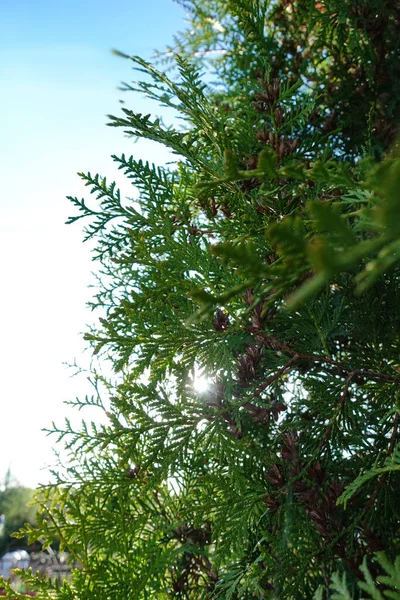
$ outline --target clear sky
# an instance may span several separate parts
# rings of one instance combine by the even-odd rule
[[[52,451],[54,440],[40,431],[54,420],[61,423],[67,411],[62,402],[89,391],[84,378],[72,378],[62,362],[85,364],[89,359],[81,354],[85,346],[81,334],[94,317],[84,308],[89,299],[92,264],[88,246],[82,245],[81,225],[65,226],[64,222],[73,210],[65,197],[69,195],[83,196],[87,191],[75,173],[79,171],[97,172],[111,179],[117,175],[109,155],[123,153],[160,163],[168,156],[150,143],[129,141],[119,129],[105,127],[106,115],[120,112],[119,100],[122,96],[128,107],[146,113],[146,101],[116,90],[121,81],[130,81],[133,75],[129,61],[111,55],[110,48],[150,58],[154,49],[163,50],[178,30],[184,28],[182,9],[171,0],[121,0],[117,4],[100,0],[63,0],[56,2],[48,0],[15,0],[2,3],[0,29],[0,270],[0,483],[8,467],[22,484],[33,486],[48,479],[47,472],[39,469],[53,462]]]

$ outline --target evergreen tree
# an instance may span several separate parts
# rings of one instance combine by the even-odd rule
[[[191,27],[176,38],[173,59],[161,55],[158,66],[128,55],[139,75],[125,90],[144,94],[181,118],[179,128],[126,108],[109,122],[129,135],[162,143],[177,157],[171,166],[162,168],[125,155],[112,157],[139,192],[139,200],[123,199],[115,184],[98,175],[80,174],[98,203],[71,198],[77,212],[69,221],[86,220],[86,239],[96,240],[95,257],[102,271],[92,307],[101,313],[98,327],[85,335],[97,355],[113,367],[110,380],[93,372],[96,394],[76,405],[95,405],[107,415],[109,425],[86,424],[77,432],[68,424],[55,430],[70,448],[70,463],[39,496],[39,525],[28,529],[30,537],[50,544],[55,535],[82,566],[61,588],[28,575],[26,580],[41,598],[86,599],[218,598],[227,600],[300,599],[400,598],[400,537],[399,352],[400,162],[396,140],[400,98],[399,47],[400,4],[391,0],[341,1],[182,0]],[[198,377],[207,378],[209,388],[199,393],[195,384]]]

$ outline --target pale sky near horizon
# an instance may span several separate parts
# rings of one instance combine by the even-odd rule
[[[64,220],[75,211],[66,199],[67,195],[83,197],[89,193],[76,174],[80,171],[98,173],[112,180],[118,174],[109,156],[123,153],[161,164],[167,160],[167,153],[148,142],[133,143],[118,129],[106,127],[106,115],[120,113],[119,99],[138,112],[146,112],[146,103],[142,98],[120,92],[117,88],[121,81],[130,81],[134,76],[129,61],[111,55],[111,48],[150,58],[154,49],[163,50],[177,31],[183,29],[184,11],[171,0],[126,0],[113,4],[100,0],[51,2],[47,0],[17,0],[2,4],[0,30],[0,167],[1,179],[0,202],[0,332],[0,484],[8,467],[21,484],[33,486],[48,480],[48,473],[42,467],[53,462],[51,449],[55,442],[40,430],[55,421],[61,423],[67,412],[63,402],[89,392],[85,378],[70,378],[70,372],[62,363],[87,363],[81,334],[94,319],[84,305],[91,297],[90,285],[92,266],[89,246],[82,244],[82,227],[79,223],[67,227]],[[130,192],[128,184],[121,191]]]

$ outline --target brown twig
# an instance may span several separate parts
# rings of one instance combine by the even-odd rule
[[[356,376],[356,372],[354,371],[347,376],[343,390],[340,399],[339,403],[337,407],[335,407],[336,414],[343,409],[344,404],[349,395],[349,389],[352,379]],[[330,422],[326,428],[323,436],[319,444],[319,449],[321,450],[325,444],[333,428],[333,423],[334,422]],[[332,420],[333,421],[333,417]]]
[[[256,389],[254,394],[257,398],[263,391],[284,374],[291,366],[294,362],[298,360],[298,356],[296,353],[282,368],[277,371],[277,373],[270,377],[262,384]]]
[[[292,356],[293,360],[288,362],[292,364],[296,361],[303,361],[313,363],[320,363],[335,367],[342,372],[351,374],[351,379],[358,377],[369,379],[386,381],[400,385],[400,378],[386,373],[360,369],[355,369],[349,366],[339,362],[326,356],[318,356],[311,354],[302,354],[292,349],[287,345],[266,333],[252,327],[248,327],[247,330],[251,333],[262,339],[266,342],[266,346],[274,350],[281,351]]]

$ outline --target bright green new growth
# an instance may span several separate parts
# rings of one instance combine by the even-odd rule
[[[102,312],[98,327],[86,335],[96,355],[113,366],[112,382],[93,373],[96,394],[76,405],[96,405],[107,417],[109,425],[83,424],[81,431],[54,428],[70,449],[71,462],[39,496],[39,527],[27,527],[31,537],[49,544],[55,536],[82,566],[61,588],[27,575],[27,582],[41,598],[88,599],[219,598],[223,600],[361,598],[398,598],[399,499],[399,341],[400,161],[395,142],[400,93],[398,37],[400,9],[390,1],[341,2],[226,0],[181,1],[190,16],[190,31],[176,39],[175,69],[169,75],[137,57],[131,57],[140,80],[124,87],[169,107],[183,120],[179,128],[126,109],[109,123],[129,135],[159,142],[176,154],[176,163],[164,169],[129,156],[112,157],[139,192],[139,200],[122,199],[116,185],[98,175],[80,174],[97,202],[71,198],[77,212],[69,221],[86,220],[86,239],[96,240],[95,256],[100,266],[99,288],[91,306]],[[208,378],[209,389],[198,393],[194,384],[199,373]],[[203,78],[200,71],[207,68],[213,74]]]

